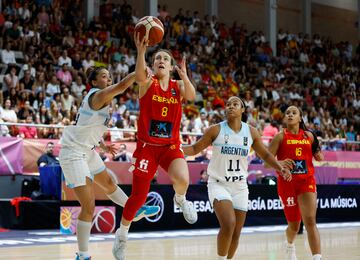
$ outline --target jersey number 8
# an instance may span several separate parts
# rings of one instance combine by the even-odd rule
[[[167,107],[163,107],[162,109],[162,113],[161,113],[163,117],[166,117],[168,112],[168,108]]]

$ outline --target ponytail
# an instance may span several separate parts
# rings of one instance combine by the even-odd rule
[[[320,151],[321,151],[320,143],[315,132],[310,130],[306,127],[305,123],[302,117],[302,112],[299,108],[301,119],[301,120],[299,124],[299,128],[305,131],[306,131],[310,132],[313,136],[312,149],[312,153],[313,155]]]

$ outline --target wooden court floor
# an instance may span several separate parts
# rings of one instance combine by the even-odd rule
[[[216,259],[216,235],[210,235],[208,236],[185,237],[171,238],[149,239],[129,239],[126,260],[183,260],[185,259],[194,260]],[[360,260],[360,226],[355,227],[335,228],[324,228],[320,229],[322,251],[324,260]],[[242,235],[237,253],[234,259],[249,260],[279,260],[283,259],[283,250],[284,236],[283,232],[277,231],[276,232],[258,233],[247,233]],[[76,249],[76,243],[68,244],[57,244],[42,246],[32,246],[0,248],[0,259],[23,260],[47,260],[51,259],[74,260],[74,253]],[[91,242],[90,249],[93,259],[98,260],[113,259],[111,252],[112,245],[112,241],[104,242]],[[312,259],[309,250],[306,238],[306,231],[304,234],[298,236],[296,243],[297,256],[298,260]]]

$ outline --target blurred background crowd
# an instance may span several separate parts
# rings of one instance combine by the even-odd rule
[[[228,97],[235,95],[242,97],[247,107],[243,119],[263,133],[265,144],[282,128],[282,115],[289,104],[302,108],[304,122],[322,139],[323,150],[360,150],[360,146],[354,141],[360,141],[360,89],[359,85],[360,45],[354,46],[347,41],[336,42],[317,34],[311,35],[279,29],[277,36],[277,54],[274,53],[262,31],[247,31],[247,24],[239,24],[235,20],[231,26],[223,23],[216,17],[200,17],[197,11],[179,9],[177,13],[170,13],[165,6],[158,6],[158,15],[165,27],[164,39],[159,47],[169,49],[178,62],[184,55],[187,59],[188,73],[195,84],[197,93],[195,102],[185,104],[181,132],[202,134],[208,126],[224,119],[224,106]],[[80,1],[41,0],[23,1],[8,0],[3,2],[0,18],[0,84],[0,120],[11,123],[20,122],[26,123],[65,126],[73,123],[82,100],[89,89],[84,72],[91,66],[105,66],[110,72],[115,83],[134,70],[136,54],[133,38],[134,27],[139,18],[136,11],[126,0],[117,5],[106,3],[100,6],[101,17],[96,17],[87,25]],[[109,113],[112,119],[109,124],[110,131],[105,138],[112,141],[136,140],[137,117],[139,109],[136,83],[122,95],[113,100]],[[30,126],[3,126],[0,129],[1,136],[19,136],[25,138],[61,138],[62,129]],[[184,134],[182,139],[186,143],[193,142],[196,136]],[[149,57],[156,48],[149,48]],[[125,133],[117,129],[132,129]]]

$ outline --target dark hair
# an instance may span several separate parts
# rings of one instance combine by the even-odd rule
[[[301,119],[301,120],[299,124],[299,128],[303,130],[303,131],[307,131],[311,133],[313,135],[312,150],[313,155],[318,152],[321,151],[320,143],[315,132],[310,130],[307,128],[303,119],[303,113],[301,109],[297,107],[296,107],[299,111]],[[286,113],[286,111],[290,106],[285,110]]]
[[[91,85],[89,86],[94,87],[92,83],[93,80],[96,80],[96,78],[101,70],[103,69],[107,69],[104,67],[98,67],[93,66],[89,67],[86,71],[86,74],[87,82]]]
[[[234,97],[239,99],[241,104],[242,104],[242,108],[246,109],[246,107],[245,103],[242,99],[241,97],[237,96],[230,96],[228,99],[228,100],[233,97]]]
[[[171,65],[174,66],[175,64],[175,60],[172,54],[169,50],[164,49],[160,49],[156,51],[155,51],[152,56],[152,64],[154,63],[155,59],[155,55],[160,52],[164,52],[168,54],[171,58]]]

